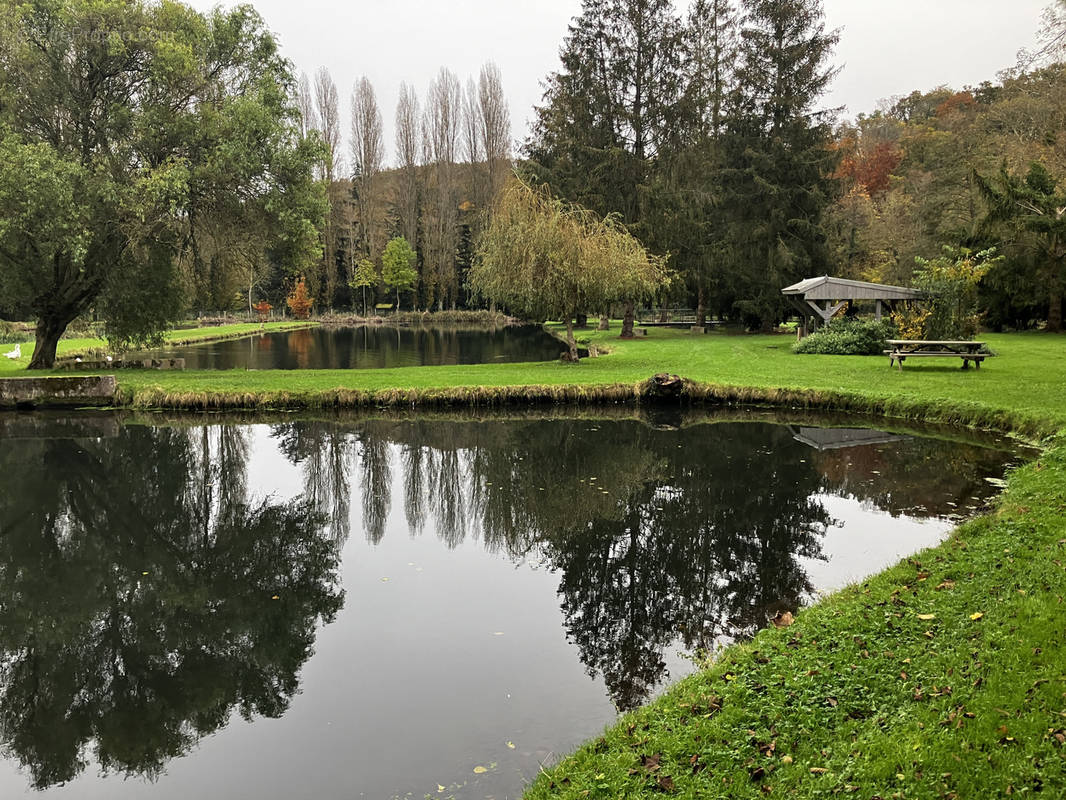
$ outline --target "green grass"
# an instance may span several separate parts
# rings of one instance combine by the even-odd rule
[[[621,399],[639,382],[660,371],[678,374],[703,385],[713,399],[797,403],[812,402],[826,407],[870,411],[891,416],[920,418],[1041,434],[1066,426],[1066,408],[1061,391],[1066,382],[1066,337],[1037,334],[990,335],[986,338],[999,357],[988,360],[981,370],[961,370],[953,360],[909,361],[902,374],[881,357],[793,355],[790,336],[694,335],[684,331],[653,329],[647,339],[620,341],[616,332],[585,332],[583,338],[612,350],[611,354],[572,365],[557,362],[355,370],[164,372],[130,371],[118,375],[126,401],[143,406],[199,407],[205,405],[238,407],[410,403],[521,401],[526,398],[570,400]]]
[[[1066,798],[1066,437],[1065,431],[1049,442],[1039,460],[1014,472],[993,513],[962,526],[947,542],[800,612],[791,628],[763,630],[752,642],[727,649],[713,665],[676,685],[651,705],[623,717],[602,736],[543,773],[527,793],[529,800],[549,798],[829,798],[990,798],[1023,795]],[[611,400],[633,398],[640,382],[661,371],[683,375],[691,398],[843,409],[980,426],[1038,437],[1066,430],[1066,337],[1035,334],[985,336],[997,355],[979,371],[941,363],[909,362],[901,374],[880,357],[797,356],[790,352],[791,336],[707,336],[653,329],[647,339],[619,342],[616,331],[583,335],[612,354],[575,365],[556,363],[352,371],[120,373],[123,398],[134,405],[173,407],[380,404]]]
[[[167,344],[176,346],[191,343],[225,339],[251,335],[260,331],[261,327],[259,323],[241,323],[228,325],[195,329],[179,329],[166,332],[164,338]],[[57,350],[57,357],[64,358],[96,352],[103,352],[107,350],[107,340],[96,338],[70,338],[60,340]],[[21,345],[22,359],[16,360],[0,357],[0,377],[18,377],[21,371],[25,371],[30,362],[33,349],[33,342]],[[264,324],[267,331],[278,331],[305,327],[309,324],[305,322],[272,322]],[[14,346],[0,342],[0,354],[10,351]]]
[[[180,401],[212,399],[229,406],[286,405],[310,406],[342,404],[346,393],[372,401],[403,395],[406,400],[453,394],[460,402],[473,391],[518,387],[554,389],[556,396],[595,397],[609,386],[629,389],[657,372],[674,373],[712,388],[719,399],[789,401],[789,393],[825,399],[827,405],[870,410],[893,416],[928,416],[940,421],[982,424],[994,428],[1026,426],[1046,432],[1066,425],[1066,404],[1062,400],[1062,387],[1066,385],[1066,337],[1041,334],[1013,334],[984,336],[998,356],[987,361],[981,370],[961,370],[954,360],[909,361],[902,373],[889,367],[886,357],[802,356],[791,353],[791,336],[697,335],[670,329],[652,329],[647,339],[624,341],[617,338],[617,324],[612,332],[584,331],[580,337],[613,352],[572,365],[558,362],[354,370],[123,372],[117,377],[126,398],[141,405],[186,405]],[[169,334],[181,340],[256,331],[256,324]],[[64,355],[101,343],[71,339],[60,344]],[[491,400],[495,393],[486,390],[484,397]],[[523,393],[511,391],[513,397],[520,400]],[[11,372],[12,362],[0,366]]]

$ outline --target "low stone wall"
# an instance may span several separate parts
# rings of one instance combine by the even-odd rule
[[[58,370],[82,371],[95,370],[125,369],[185,370],[185,358],[115,358],[110,360],[102,359],[80,359],[66,359],[56,362],[55,367]]]
[[[0,409],[46,407],[69,407],[110,405],[114,400],[117,388],[116,379],[112,374],[107,376],[19,378],[0,379]]]

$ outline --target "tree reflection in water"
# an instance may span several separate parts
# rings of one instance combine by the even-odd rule
[[[618,709],[629,709],[643,702],[665,676],[664,650],[680,639],[688,649],[710,646],[721,637],[746,636],[764,625],[771,610],[796,607],[810,590],[800,558],[820,558],[820,537],[832,521],[816,496],[823,487],[815,469],[775,455],[797,447],[786,428],[767,425],[709,429],[695,442],[690,431],[659,431],[639,422],[539,421],[507,424],[365,423],[358,434],[363,443],[387,439],[401,444],[406,517],[413,535],[430,526],[451,547],[468,535],[478,535],[486,547],[519,558],[535,554],[560,574],[560,594],[566,627],[591,675],[601,674]]]
[[[324,521],[308,502],[252,502],[247,492],[247,432],[239,427],[155,428],[127,426],[115,440],[23,440],[0,450],[0,637],[2,693],[0,731],[5,750],[23,764],[37,789],[73,779],[86,765],[89,747],[102,770],[155,777],[170,758],[184,754],[201,738],[224,726],[234,711],[245,717],[282,715],[298,687],[298,673],[311,652],[317,623],[332,620],[342,605],[336,544],[322,534]]]
[[[893,513],[945,514],[951,498],[988,494],[983,477],[1001,472],[1002,452],[915,438],[887,446],[818,452],[797,441],[787,427],[763,423],[655,428],[636,419],[502,419],[471,421],[424,418],[339,421],[298,420],[269,426],[278,452],[302,470],[303,496],[292,502],[254,501],[248,477],[250,427],[236,425],[177,427],[122,426],[114,439],[27,439],[0,443],[0,726],[4,749],[24,764],[37,788],[71,780],[94,756],[103,770],[152,776],[232,716],[278,716],[286,710],[313,645],[316,625],[333,620],[342,605],[337,559],[356,507],[369,543],[381,543],[394,507],[402,510],[412,537],[431,531],[450,549],[470,540],[516,561],[542,562],[558,573],[564,625],[590,675],[601,675],[618,709],[640,705],[665,677],[668,647],[709,648],[719,640],[751,635],[779,610],[796,608],[811,591],[803,560],[821,558],[824,533],[834,523],[823,502],[828,493],[851,497]]]

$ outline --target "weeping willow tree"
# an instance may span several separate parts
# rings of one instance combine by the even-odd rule
[[[469,274],[470,287],[484,298],[526,318],[535,320],[558,319],[566,322],[570,361],[578,359],[573,329],[576,315],[588,309],[605,309],[618,302],[632,303],[646,299],[667,286],[672,278],[664,257],[653,255],[613,216],[603,218],[588,210],[553,197],[547,189],[515,180],[503,191],[492,220],[481,237],[475,263]]]

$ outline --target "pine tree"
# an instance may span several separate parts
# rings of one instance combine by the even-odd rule
[[[604,214],[619,213],[627,224],[639,226],[642,219],[640,196],[661,147],[673,139],[675,112],[683,87],[681,72],[682,27],[669,0],[584,0],[581,14],[572,22],[561,51],[561,69],[549,77],[543,105],[537,109],[533,137],[527,149],[535,170],[562,196]]]
[[[740,42],[735,89],[730,98],[723,145],[728,166],[725,176],[726,203],[730,227],[730,255],[736,266],[737,309],[748,322],[767,326],[782,318],[785,308],[780,289],[825,267],[827,258],[820,223],[822,213],[828,202],[833,161],[830,130],[835,111],[818,111],[817,104],[837,72],[828,62],[839,36],[836,31],[826,31],[821,0],[742,0],[744,22]]]

